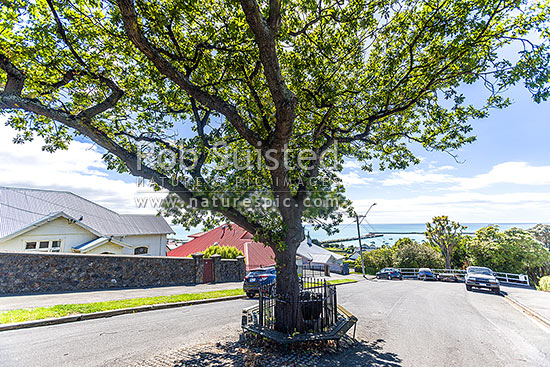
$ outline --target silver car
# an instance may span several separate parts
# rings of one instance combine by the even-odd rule
[[[500,294],[500,285],[498,280],[491,269],[485,267],[471,266],[467,268],[467,272],[465,276],[465,282],[467,291],[471,291],[473,287],[489,289],[494,293],[498,295]]]

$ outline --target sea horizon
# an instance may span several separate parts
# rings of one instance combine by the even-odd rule
[[[375,233],[382,234],[381,237],[362,239],[361,241],[362,245],[370,245],[378,247],[384,245],[391,246],[401,238],[410,238],[418,242],[426,241],[424,233],[426,229],[426,223],[362,223],[360,227],[361,236],[370,233]],[[324,230],[314,230],[312,225],[305,225],[305,231],[313,239],[320,241],[333,240],[349,238],[357,238],[357,226],[355,222],[338,225],[339,232],[328,236]],[[492,225],[497,225],[502,230],[507,230],[515,227],[527,230],[539,223],[529,222],[469,222],[471,223],[460,223],[467,227],[464,231],[465,234],[471,234],[482,228]],[[346,246],[351,246],[358,247],[360,243],[356,240],[340,242]]]
[[[362,245],[373,245],[379,247],[383,245],[392,246],[398,239],[407,237],[419,242],[425,240],[423,233],[426,227],[426,223],[367,223],[363,222],[360,226],[361,235],[371,232],[384,234],[382,237],[363,239]],[[319,241],[332,240],[343,238],[357,237],[357,227],[355,222],[337,225],[339,232],[329,236],[323,229],[314,230],[312,225],[306,223],[304,226],[305,231],[311,238]],[[472,233],[484,227],[491,225],[498,225],[501,230],[506,230],[515,227],[523,229],[529,229],[539,223],[550,224],[546,222],[470,222],[461,224],[467,227],[463,233]],[[199,227],[188,231],[178,226],[171,226],[176,233],[173,237],[179,240],[188,240],[191,234],[198,233],[202,231]],[[342,242],[346,246],[353,246],[358,247],[358,240]],[[397,232],[403,234],[387,234]]]

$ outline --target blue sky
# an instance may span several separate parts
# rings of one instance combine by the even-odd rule
[[[505,223],[510,222],[550,222],[550,103],[537,104],[532,101],[528,92],[518,86],[507,93],[514,101],[512,106],[504,110],[493,110],[488,119],[473,121],[474,133],[479,139],[458,152],[460,164],[446,153],[424,151],[419,147],[414,149],[423,161],[403,171],[363,172],[355,162],[348,161],[342,175],[348,196],[354,203],[358,212],[365,211],[374,201],[378,204],[369,215],[369,223],[426,223],[432,216],[444,214],[464,223],[483,222]],[[120,212],[151,213],[154,209],[136,208],[134,199],[137,190],[134,177],[107,171],[101,159],[101,150],[87,141],[74,141],[68,151],[57,152],[53,154],[42,152],[40,139],[24,145],[14,146],[11,142],[14,132],[0,122],[0,185],[69,190]],[[478,86],[467,86],[464,91],[471,101],[481,100],[486,92]]]

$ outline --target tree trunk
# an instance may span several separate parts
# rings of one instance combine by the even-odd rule
[[[448,249],[445,253],[445,265],[447,270],[450,270],[451,268],[451,254],[449,250]]]
[[[275,327],[277,331],[286,333],[301,332],[303,328],[303,320],[301,310],[298,304],[300,289],[296,263],[296,253],[297,249],[304,237],[303,229],[300,223],[289,228],[286,238],[286,244],[287,248],[283,251],[276,251],[277,279],[277,292],[280,298],[276,303],[275,312]]]

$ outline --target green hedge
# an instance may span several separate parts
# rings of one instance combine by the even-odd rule
[[[550,276],[545,276],[541,278],[539,282],[539,288],[540,290],[550,292]]]
[[[243,252],[234,247],[228,246],[223,246],[213,245],[215,246],[210,246],[204,253],[204,257],[207,258],[211,257],[212,255],[217,254],[221,255],[222,259],[234,259],[239,256],[244,256]]]

